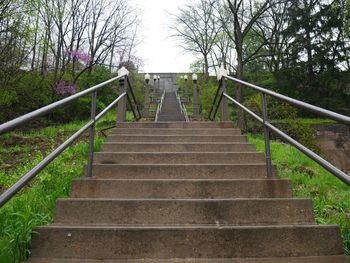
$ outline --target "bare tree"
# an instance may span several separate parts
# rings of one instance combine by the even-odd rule
[[[238,0],[226,0],[227,6],[223,2],[224,12],[220,12],[221,24],[230,39],[234,42],[237,60],[236,71],[236,77],[243,80],[244,74],[244,65],[258,57],[259,53],[267,43],[263,42],[248,53],[245,49],[245,39],[254,31],[254,27],[259,20],[271,7],[275,3],[274,0],[264,0],[263,2]],[[237,85],[235,90],[236,92],[236,98],[239,102],[243,102],[243,94],[241,85]],[[245,128],[243,112],[240,111],[238,115],[238,127]],[[231,12],[227,12],[228,9]]]
[[[218,34],[217,21],[214,15],[215,10],[214,6],[215,0],[201,0],[193,4],[185,6],[184,8],[180,8],[179,15],[174,15],[174,25],[170,28],[175,32],[173,36],[180,40],[182,48],[187,51],[201,54],[203,58],[205,67],[205,72],[208,76],[209,70],[209,55],[213,48]]]

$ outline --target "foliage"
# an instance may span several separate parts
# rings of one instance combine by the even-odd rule
[[[316,222],[320,224],[336,224],[340,226],[346,253],[350,255],[350,202],[348,201],[350,197],[350,191],[348,186],[343,183],[309,158],[290,145],[282,143],[278,141],[272,141],[271,146],[272,160],[277,169],[278,176],[292,180],[293,186],[293,194],[297,197],[302,197],[311,198],[313,202],[314,211]],[[257,145],[257,151],[264,152],[264,142],[262,136],[253,136],[248,136],[249,142]]]
[[[81,177],[83,173],[83,167],[87,160],[88,152],[88,145],[84,139],[67,149],[47,167],[30,183],[29,187],[25,188],[4,206],[0,211],[0,262],[20,262],[26,258],[29,254],[28,246],[30,242],[32,230],[35,226],[48,224],[52,222],[53,213],[56,199],[68,196],[72,179]],[[75,122],[63,125],[53,126],[27,133],[17,133],[15,138],[26,138],[26,141],[35,140],[40,138],[41,142],[36,144],[17,144],[12,147],[4,146],[1,148],[2,156],[9,155],[18,156],[18,151],[22,152],[26,152],[24,160],[9,170],[0,170],[0,186],[3,188],[9,188],[14,183],[24,174],[43,159],[43,152],[51,151],[60,141],[68,136],[67,133],[72,133],[82,127],[86,121],[84,122]],[[115,112],[109,112],[97,126],[97,130],[108,127],[114,123],[115,117]],[[97,137],[95,143],[95,151],[98,151],[103,140],[97,131]],[[6,141],[10,139],[15,134],[9,134]],[[44,150],[44,145],[50,147]],[[18,157],[16,161],[21,161]]]
[[[4,122],[58,100],[70,94],[109,79],[113,68],[120,66],[124,60],[130,63],[135,62],[134,49],[138,42],[137,34],[139,21],[138,12],[127,0],[98,0],[94,1],[84,0],[60,1],[50,0],[46,1],[38,0],[27,1],[21,0],[5,0],[0,2],[0,122]],[[100,91],[100,101],[106,106],[113,96],[112,87]],[[52,120],[65,121],[71,110],[56,112],[57,118]],[[81,116],[76,116],[78,120],[86,117],[85,111]],[[80,104],[87,100],[82,100]]]
[[[67,97],[71,95],[70,93],[61,94],[57,94],[56,87],[51,87],[50,85],[53,75],[49,73],[45,79],[38,73],[34,71],[24,73],[22,77],[16,84],[9,95],[7,90],[0,94],[0,109],[4,109],[0,113],[0,123],[32,111],[51,103]],[[66,122],[85,119],[90,116],[91,102],[91,95],[87,95],[61,108],[55,110],[53,114],[47,115],[47,119],[54,122]],[[96,66],[90,73],[86,72],[80,76],[76,84],[77,88],[76,93],[115,77],[107,68],[100,66]],[[117,81],[98,90],[97,95],[97,112],[101,111],[115,99],[119,93],[119,83]],[[143,102],[143,79],[137,73],[133,72],[130,76],[131,81],[138,103]],[[72,80],[72,76],[68,73],[62,77],[68,82]]]
[[[0,95],[0,122],[11,119],[18,116],[36,109],[45,105],[51,102],[52,93],[49,87],[48,79],[44,79],[38,73],[34,72],[25,72],[22,76],[14,85],[13,83],[12,89],[5,89],[1,90]]]
[[[217,78],[208,77],[206,74],[202,73],[197,73],[198,78],[197,83],[197,90],[199,99],[200,109],[201,114],[203,118],[208,118],[211,107],[217,90],[218,86],[216,79]],[[185,82],[184,80],[180,78],[180,74],[178,74],[177,77],[177,81],[180,92],[180,93],[184,91],[185,86]],[[188,83],[188,89],[190,100],[191,101],[193,101],[193,93],[192,82],[189,78]]]
[[[291,137],[310,149],[318,153],[322,153],[317,142],[316,137],[316,131],[308,124],[304,122],[300,119],[292,119],[287,123],[277,123],[276,126]]]
[[[294,119],[296,118],[298,113],[296,109],[288,103],[282,102],[280,100],[270,97],[268,97],[267,102],[267,107],[268,115],[270,119]],[[260,116],[262,116],[262,99],[260,94],[256,94],[246,99],[244,105],[254,112]]]

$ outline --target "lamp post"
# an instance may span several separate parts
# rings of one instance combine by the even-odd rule
[[[118,76],[125,76],[119,80],[119,88],[120,94],[124,92],[128,92],[129,87],[128,86],[127,76],[129,75],[129,71],[124,67],[122,67],[122,68],[118,70]],[[126,111],[127,101],[125,96],[118,102],[117,111],[117,122],[125,122],[126,118]]]
[[[228,71],[222,67],[218,70],[217,74],[217,78],[220,83],[221,90],[221,94],[226,93],[226,78],[224,77],[228,76]],[[221,101],[221,121],[229,121],[228,110],[228,106],[226,98],[224,97]]]
[[[158,90],[160,90],[160,76],[159,75],[157,76],[158,82]]]
[[[144,77],[145,79],[145,90],[144,107],[144,115],[145,117],[149,117],[149,108],[150,104],[149,95],[149,85],[148,85],[150,80],[150,76],[147,72],[147,75],[146,73]]]
[[[155,75],[153,76],[154,84],[154,90],[156,90],[156,87],[157,75]]]
[[[178,91],[180,92],[182,90],[183,76],[182,74],[180,77],[180,82],[178,84]]]
[[[199,105],[198,100],[197,83],[198,78],[197,74],[194,73],[192,76],[193,84],[193,116],[196,117],[194,118],[199,117]]]
[[[189,101],[188,87],[188,83],[187,80],[188,80],[188,76],[186,75],[184,75],[185,85],[185,91],[184,89],[185,97],[184,95],[185,99],[185,102],[188,103]]]

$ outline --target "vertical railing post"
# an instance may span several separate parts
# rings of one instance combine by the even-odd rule
[[[93,176],[92,175],[92,170],[94,153],[94,149],[95,129],[95,123],[90,127],[89,134],[89,153],[87,171],[86,176],[89,177]],[[91,110],[91,120],[95,122],[96,112],[97,96],[97,92],[96,90],[92,93]]]
[[[117,122],[125,122],[126,118],[126,111],[127,99],[125,95],[118,103],[117,112]],[[127,76],[126,76],[119,80],[120,84],[120,94],[122,94],[124,92],[128,92],[128,85]]]
[[[185,84],[184,89],[184,99],[185,103],[188,103],[189,101],[189,96],[188,81],[188,76],[186,75],[184,75]]]
[[[267,97],[265,93],[261,93],[262,101],[262,110],[264,131],[265,147],[266,162],[267,170],[267,175],[269,178],[273,177],[272,163],[271,160],[270,139],[270,133],[269,129],[266,125],[266,122],[268,122],[267,102]]]
[[[228,110],[228,106],[227,101],[225,97],[223,97],[221,101],[221,121],[229,121]],[[226,78],[224,77],[222,77],[220,83],[221,90],[220,94],[226,93]]]
[[[198,78],[197,74],[193,74],[192,78],[193,84],[193,117],[198,118],[199,116],[199,102],[198,95],[197,82]]]
[[[147,74],[145,74],[145,90],[144,107],[144,111],[143,113],[145,118],[149,117],[150,100],[150,91],[149,86],[150,76],[147,72]]]

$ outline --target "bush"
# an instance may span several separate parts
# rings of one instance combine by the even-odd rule
[[[313,151],[318,152],[316,153],[321,153],[321,151],[316,138],[316,131],[309,125],[305,123],[300,119],[292,119],[287,123],[281,123],[277,124],[277,127],[294,139],[308,148]],[[272,137],[278,138],[278,136],[274,136]],[[282,137],[280,139],[283,141]]]
[[[274,98],[272,97],[268,97],[267,102],[267,107],[269,118],[274,120],[277,119],[293,119],[297,118],[298,111],[294,107],[289,104],[282,101]],[[244,105],[254,112],[260,116],[262,116],[262,102],[261,95],[257,94],[250,97],[245,101]]]
[[[12,119],[21,115],[39,108],[51,102],[53,94],[48,81],[42,77],[39,73],[35,72],[25,72],[12,87],[2,87],[2,90],[0,94],[0,112],[1,110],[0,118],[0,122],[4,122],[8,120]]]

